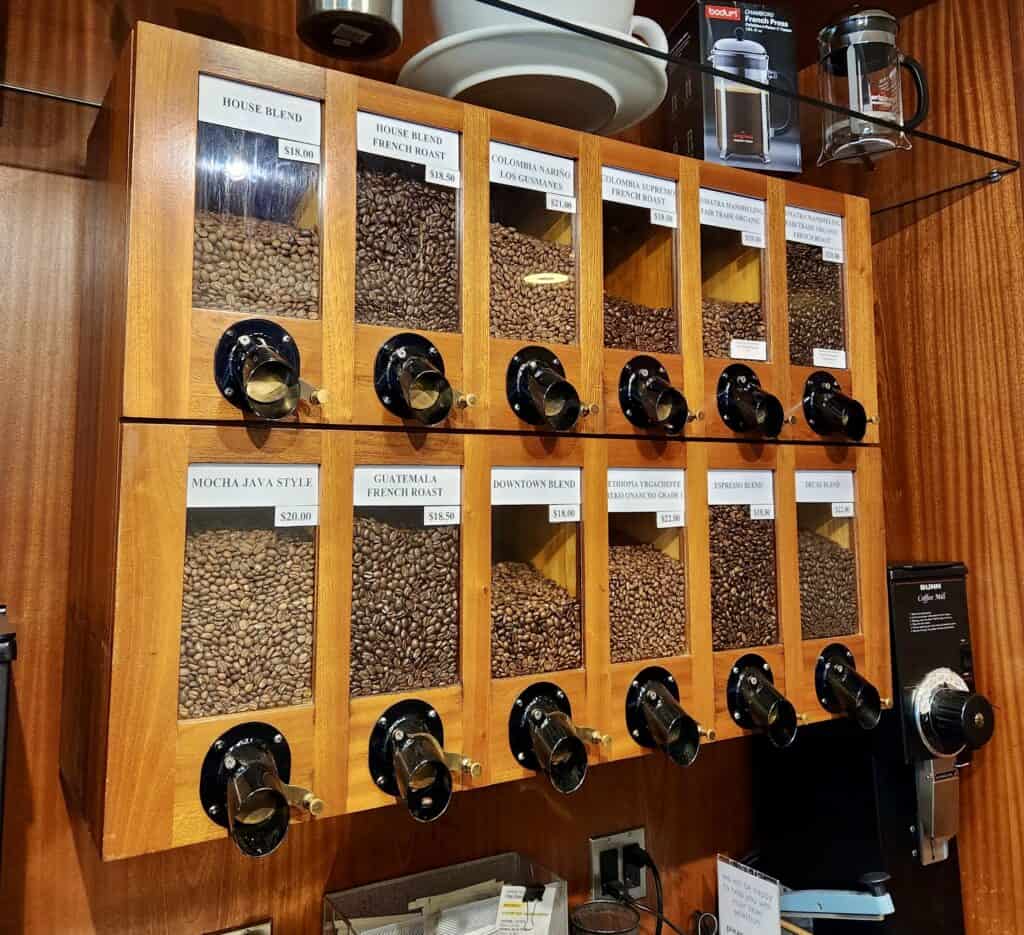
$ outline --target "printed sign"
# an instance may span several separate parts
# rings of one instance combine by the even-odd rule
[[[830,505],[833,518],[851,518],[855,516],[855,506],[853,502],[834,502]]]
[[[652,224],[677,228],[677,186],[674,181],[614,168],[602,167],[602,189],[604,201],[627,204],[650,209]]]
[[[577,468],[533,468],[497,467],[492,469],[491,502],[492,506],[511,505],[579,505],[581,501],[581,470]]]
[[[719,930],[723,935],[777,935],[780,931],[781,912],[780,907],[780,888],[777,881],[743,865],[719,856],[717,863]]]
[[[255,87],[205,75],[199,75],[199,121],[253,132],[319,147],[321,140],[321,107],[320,102]]]
[[[278,143],[278,155],[280,159],[316,164],[320,164],[320,146],[309,143],[301,143],[279,138]]]
[[[813,365],[816,367],[834,369],[847,369],[847,356],[845,350],[833,349],[814,348],[812,352]]]
[[[851,503],[855,500],[854,487],[854,471],[829,471],[796,471],[796,502],[801,503]]]
[[[735,359],[743,359],[759,361],[767,361],[767,342],[762,340],[731,339],[730,344],[730,358]]]
[[[318,525],[319,467],[314,465],[193,464],[188,467],[186,508],[238,508],[271,507],[275,508],[275,526],[313,526]]]
[[[357,466],[354,472],[354,507],[385,506],[459,506],[461,499],[461,468],[456,466]]]
[[[492,141],[490,145],[490,182],[575,198],[575,162],[571,159]]]
[[[581,509],[579,504],[572,504],[570,505],[549,505],[549,523],[572,523],[579,522],[581,518]]]
[[[765,242],[765,226],[766,210],[764,201],[731,193],[701,188],[700,193],[700,225],[736,231],[744,235],[743,243],[747,245],[763,247]]]
[[[445,506],[441,507],[424,507],[424,526],[434,526],[459,525],[461,520],[461,510],[460,506]]]
[[[683,525],[685,516],[685,470],[634,468],[628,469],[612,468],[607,471],[608,513],[654,513],[678,516],[678,522],[667,520],[666,525]]]
[[[768,503],[762,504],[750,504],[749,513],[751,520],[775,520],[775,515],[774,504]]]
[[[656,520],[656,528],[682,528],[685,524],[685,514],[681,511],[668,511],[664,512],[658,512]]]
[[[769,470],[747,470],[713,470],[708,472],[708,505],[774,505],[773,472]]]
[[[845,256],[843,221],[842,217],[791,206],[786,206],[786,239],[793,242],[822,247],[823,259],[828,262],[843,263]]]
[[[360,152],[387,157],[425,166],[435,171],[431,178],[431,172],[427,172],[427,181],[458,188],[460,176],[460,148],[459,133],[365,112],[358,112],[357,117],[357,147]]]

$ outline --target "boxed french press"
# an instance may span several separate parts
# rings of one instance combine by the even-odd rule
[[[792,99],[734,79],[744,79],[795,93],[797,87],[796,41],[787,8],[759,3],[722,3],[700,2],[672,33],[669,46],[675,56],[713,68],[717,74],[702,73],[686,65],[672,65],[669,78],[669,145],[673,151],[691,157],[755,170],[801,172],[801,143],[797,103]]]

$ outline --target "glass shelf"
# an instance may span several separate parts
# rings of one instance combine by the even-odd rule
[[[809,93],[816,89],[817,75],[815,66],[802,70],[799,92],[771,83],[767,85],[720,72],[696,59],[695,43],[678,42],[673,49],[683,48],[683,54],[658,52],[627,37],[605,33],[522,8],[505,0],[474,0],[479,3],[592,39],[596,56],[601,56],[601,45],[614,45],[666,63],[670,92],[654,115],[623,135],[635,143],[676,152],[679,122],[672,114],[671,89],[687,71],[696,76],[722,76],[755,89],[768,91],[777,98],[788,98],[799,115],[804,172],[777,174],[782,177],[867,198],[872,202],[873,237],[877,241],[967,195],[1018,170],[1021,162],[1014,156],[1001,155],[921,129],[909,129],[825,103]],[[857,117],[880,127],[903,129],[912,142],[912,149],[894,151],[879,159],[817,165],[823,120],[837,114]],[[924,126],[950,123],[955,115],[934,113]],[[669,33],[676,36],[685,35],[684,18]],[[923,3],[904,0],[906,12]],[[933,89],[932,100],[950,100]],[[797,36],[802,48],[807,45],[806,36]]]

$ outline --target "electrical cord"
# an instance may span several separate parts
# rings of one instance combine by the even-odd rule
[[[647,851],[638,845],[634,844],[624,849],[623,854],[624,866],[627,862],[639,867],[645,867],[650,871],[655,890],[656,908],[652,908],[633,899],[622,881],[613,881],[606,886],[607,892],[615,898],[634,909],[650,914],[656,918],[655,935],[662,935],[664,924],[678,935],[687,934],[664,915],[664,896],[663,885],[659,869]]]

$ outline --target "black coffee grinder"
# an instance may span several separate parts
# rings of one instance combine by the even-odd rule
[[[888,574],[895,707],[883,714],[878,730],[864,732],[848,719],[810,727],[784,755],[762,742],[755,749],[755,825],[759,848],[753,865],[794,889],[889,889],[896,911],[867,929],[863,921],[815,918],[814,935],[868,931],[899,935],[958,935],[964,931],[957,846],[959,772],[970,764],[972,752],[990,739],[995,724],[991,704],[975,691],[966,599],[966,567],[954,564],[891,565]]]

